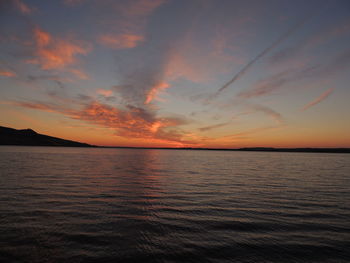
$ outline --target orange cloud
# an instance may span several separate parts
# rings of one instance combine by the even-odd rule
[[[44,70],[57,69],[63,69],[67,66],[76,63],[76,56],[80,54],[85,55],[90,51],[90,48],[77,43],[70,42],[66,40],[61,39],[52,37],[50,34],[38,28],[34,28],[34,37],[36,48],[35,52],[36,58],[31,60],[27,61],[28,63],[37,64]],[[85,74],[78,70],[74,69],[69,69],[69,71],[81,78],[86,78],[86,74]]]
[[[162,82],[161,82],[152,87],[149,91],[147,95],[145,100],[145,104],[149,104],[152,100],[154,100],[159,92],[170,87],[168,83]]]
[[[140,35],[132,34],[128,34],[110,35],[106,34],[101,36],[100,35],[99,42],[102,44],[111,48],[116,49],[122,49],[133,48],[140,44],[144,39],[144,37]]]
[[[38,47],[43,48],[49,44],[52,40],[52,38],[50,34],[39,29],[40,28],[35,28],[34,31],[34,37]]]
[[[92,102],[86,106],[83,110],[77,111],[71,116],[72,118],[86,121],[106,127],[115,129],[118,136],[133,139],[145,139],[153,141],[155,143],[162,143],[178,147],[182,147],[195,144],[195,142],[184,139],[186,134],[178,130],[169,130],[169,128],[174,128],[185,123],[183,119],[169,118],[159,118],[149,111],[138,107],[128,106],[127,109],[120,109],[96,102]]]
[[[112,90],[98,89],[97,92],[97,94],[101,95],[105,97],[111,97],[113,95],[113,91]]]
[[[326,99],[334,90],[334,88],[331,88],[329,89],[323,93],[318,97],[304,106],[302,109],[302,111],[304,111],[310,108],[311,107],[312,107]]]
[[[160,144],[164,146],[183,147],[197,145],[198,143],[192,140],[190,135],[178,129],[177,126],[188,123],[184,120],[179,118],[159,118],[152,112],[142,108],[131,106],[127,106],[126,109],[122,109],[114,107],[94,101],[83,104],[83,108],[78,110],[69,109],[64,106],[59,106],[52,104],[37,102],[11,102],[15,105],[27,108],[50,112],[54,112],[62,114],[70,118],[87,122],[96,125],[115,130],[117,136],[123,137],[133,141],[136,140],[146,141],[148,143]]]
[[[0,70],[0,76],[7,77],[14,77],[17,75],[15,73],[10,71],[4,70]]]

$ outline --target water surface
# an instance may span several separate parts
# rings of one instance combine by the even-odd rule
[[[350,262],[350,154],[249,152],[174,150],[118,149],[39,147],[10,147],[0,146],[0,262],[231,262]]]

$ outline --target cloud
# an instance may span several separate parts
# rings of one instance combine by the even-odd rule
[[[162,90],[170,86],[164,81],[164,72],[166,60],[165,50],[159,50],[159,52],[151,52],[145,57],[140,57],[126,58],[126,62],[121,61],[121,65],[118,69],[118,77],[120,84],[115,85],[113,89],[120,95],[119,98],[123,104],[127,105],[128,104],[133,105],[138,107],[142,107],[146,104],[150,104],[151,101],[156,98],[156,95]]]
[[[157,94],[163,90],[169,88],[170,86],[169,84],[164,82],[160,82],[153,86],[148,92],[146,96],[145,103],[146,104],[148,104],[157,97]]]
[[[35,9],[30,7],[22,1],[20,0],[12,0],[14,5],[18,11],[19,10],[22,14],[31,14],[34,10]]]
[[[80,69],[74,68],[70,68],[66,69],[66,70],[74,75],[78,78],[85,80],[89,79],[89,75],[87,73]]]
[[[268,116],[278,123],[283,123],[283,119],[281,114],[270,108],[265,106],[259,105],[253,105],[253,109],[258,112],[261,112]]]
[[[57,75],[28,75],[24,78],[27,83],[30,82],[46,81],[49,80],[57,84],[57,86],[61,89],[65,89],[65,84],[63,83],[67,80]]]
[[[347,35],[350,31],[350,23],[349,19],[346,19],[331,25],[327,27],[323,27],[317,32],[306,37],[292,46],[289,46],[275,53],[271,56],[269,60],[270,64],[279,66],[282,63],[286,62],[290,63],[290,61],[295,59],[299,55],[303,54],[302,52],[308,49],[311,49],[321,45],[327,42],[336,40],[340,37]]]
[[[112,90],[98,89],[97,92],[97,94],[101,95],[105,97],[109,97],[113,96],[113,92]]]
[[[105,34],[99,37],[99,42],[104,45],[114,49],[124,49],[133,48],[140,44],[143,40],[144,42],[144,37],[140,35],[130,34],[123,34],[117,35]]]
[[[120,96],[121,103],[141,106],[155,101],[159,92],[170,87],[175,80],[187,80],[191,82],[202,83],[208,80],[213,80],[215,73],[228,71],[228,65],[239,60],[226,53],[229,41],[223,33],[217,33],[217,26],[210,28],[210,32],[216,33],[208,43],[202,43],[201,33],[209,31],[205,25],[197,22],[198,18],[210,10],[202,2],[193,2],[189,4],[184,2],[179,4],[164,22],[161,29],[147,32],[152,38],[142,41],[142,50],[138,49],[133,52],[116,54],[118,63],[117,76],[118,82],[113,88]],[[117,48],[126,47],[133,48],[137,43],[124,41],[125,30],[128,34],[143,36],[138,27],[128,26],[140,19],[144,25],[144,19],[140,18],[152,12],[166,1],[130,1],[131,4],[121,8],[121,17],[130,22],[125,24],[119,21],[123,26],[121,32],[110,33],[109,36],[116,36],[116,38],[108,38],[104,39],[115,43]],[[175,26],[172,22],[175,18],[177,22]],[[232,33],[232,28],[226,31]],[[186,12],[179,11],[186,8]]]
[[[33,35],[35,43],[35,49],[34,53],[35,57],[33,59],[27,60],[27,63],[37,64],[44,70],[60,69],[67,70],[77,76],[84,79],[87,77],[86,74],[81,71],[76,69],[65,68],[77,62],[76,55],[85,55],[91,50],[88,46],[77,42],[71,41],[66,40],[54,37],[47,32],[44,31],[37,27],[33,31]]]
[[[18,101],[20,102],[14,102],[13,104],[17,106],[20,106],[26,108],[39,110],[51,112],[55,112],[56,111],[52,105],[44,104],[46,103],[36,102],[24,102]]]
[[[113,90],[119,95],[118,98],[120,103],[126,105],[132,105],[136,107],[143,107],[147,105],[152,108],[152,103],[157,99],[157,95],[164,89],[171,87],[166,79],[166,71],[174,41],[175,41],[179,33],[173,33],[169,27],[173,26],[169,19],[165,21],[164,26],[166,33],[161,31],[151,32],[152,40],[146,41],[145,33],[148,20],[148,16],[167,1],[161,0],[132,0],[121,3],[114,3],[108,7],[103,4],[98,8],[106,8],[113,9],[118,16],[113,15],[111,31],[101,34],[99,37],[98,42],[113,49],[131,49],[137,47],[142,43],[142,50],[138,49],[133,52],[124,53],[120,52],[116,53],[117,67],[116,69],[118,82],[113,86]],[[156,46],[152,39],[161,39]],[[112,21],[105,21],[106,25]]]
[[[145,27],[148,21],[148,17],[159,7],[167,1],[161,0],[138,0],[116,1],[110,0],[100,1],[96,0],[90,2],[94,11],[93,16],[98,17],[99,23],[104,25],[99,41],[100,43],[116,49],[125,48],[138,45],[143,40],[144,36]],[[109,29],[106,33],[106,28]]]
[[[175,144],[179,146],[191,145],[194,143],[185,139],[185,134],[179,130],[174,128],[180,125],[186,124],[187,120],[176,118],[162,118],[156,117],[155,113],[149,111],[145,109],[129,105],[124,109],[109,106],[95,101],[85,106],[81,111],[77,111],[72,114],[72,118],[90,122],[91,123],[110,128],[115,129],[118,136],[133,139],[138,138],[158,141],[172,145]]]
[[[280,124],[284,123],[284,119],[282,115],[283,114],[281,114],[275,110],[267,106],[256,104],[250,104],[246,102],[239,102],[232,104],[232,103],[225,105],[221,105],[222,109],[227,110],[228,107],[232,107],[232,105],[238,106],[236,105],[240,104],[246,108],[243,111],[232,116],[231,120],[236,120],[240,118],[242,116],[249,115],[257,113],[261,113],[265,115],[274,121]]]
[[[348,69],[350,65],[350,48],[346,50],[341,52],[327,64],[326,64],[313,72],[309,72],[314,76],[327,76],[325,77],[332,75],[342,72]]]
[[[214,97],[219,95],[222,91],[226,89],[235,82],[243,76],[256,62],[270,52],[291,35],[296,31],[298,30],[306,23],[307,19],[303,19],[290,28],[282,35],[269,46],[266,48],[251,60],[229,81],[220,88],[218,90],[215,94]]]
[[[278,73],[270,76],[264,79],[258,81],[254,86],[247,90],[238,93],[237,97],[245,99],[249,99],[268,95],[288,84],[294,83],[300,81],[317,79],[330,78],[335,75],[345,71],[350,67],[350,50],[347,50],[340,52],[326,63],[308,66],[302,68],[290,69]]]
[[[307,104],[302,108],[302,111],[304,111],[312,107],[321,102],[331,95],[333,93],[334,89],[335,88],[331,88],[329,89],[324,92],[319,96],[315,99]]]
[[[198,128],[199,131],[203,132],[219,128],[223,127],[229,124],[229,122],[224,122],[226,123],[221,123],[217,124],[204,127]]]
[[[5,70],[0,70],[0,76],[7,77],[15,77],[16,75],[17,74],[11,71]]]
[[[134,139],[145,139],[168,145],[183,147],[190,145],[195,145],[198,143],[188,139],[190,135],[182,131],[178,127],[188,123],[188,119],[177,117],[157,117],[155,112],[142,108],[129,105],[123,108],[114,107],[99,102],[90,98],[85,99],[79,98],[80,101],[70,100],[73,105],[80,105],[80,109],[75,109],[69,108],[69,102],[64,105],[60,105],[35,101],[16,101],[11,103],[15,105],[26,108],[50,112],[60,113],[72,119],[83,121],[107,128],[114,129],[117,135],[125,138]]]
[[[279,125],[275,126],[270,126],[260,127],[244,131],[229,135],[217,139],[228,138],[240,138],[245,137],[248,135],[250,135],[258,133],[265,131],[272,130],[276,130],[281,128],[285,126],[282,125]]]
[[[275,74],[265,79],[258,81],[253,88],[246,91],[242,91],[237,95],[238,97],[247,99],[266,95],[271,93],[286,83],[291,79],[290,76],[292,72],[292,71],[288,70],[290,71],[286,71]]]

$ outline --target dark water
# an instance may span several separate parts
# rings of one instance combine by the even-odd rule
[[[342,154],[239,152],[167,150],[97,149],[34,147],[2,147],[0,149],[0,262],[350,262],[350,155]]]

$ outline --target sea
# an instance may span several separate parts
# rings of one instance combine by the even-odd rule
[[[249,263],[288,262],[350,262],[350,154],[259,152],[153,149],[128,149],[0,146],[0,262],[239,262]]]

